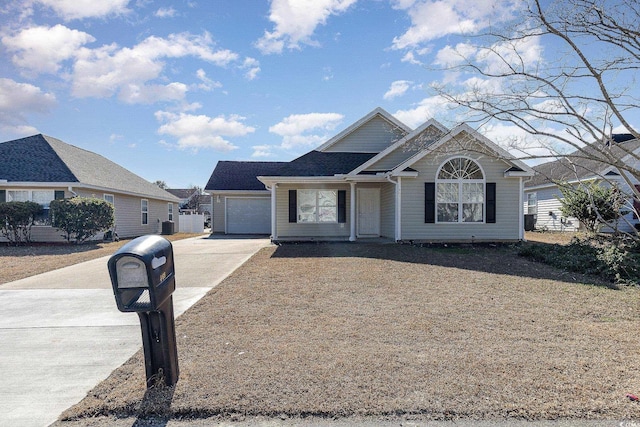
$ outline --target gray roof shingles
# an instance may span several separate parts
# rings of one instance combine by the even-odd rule
[[[3,160],[0,164],[0,179],[16,182],[76,183],[80,186],[84,185],[136,194],[147,197],[170,201],[178,201],[179,199],[152,183],[147,181],[115,163],[98,154],[65,143],[55,138],[40,134],[21,139],[0,143],[0,156]]]
[[[350,172],[377,154],[376,153],[324,152],[312,151],[290,162],[262,162],[222,161],[218,162],[205,189],[212,191],[248,191],[265,190],[265,186],[255,177],[260,176],[291,176],[308,177],[331,176],[338,174],[345,174]]]

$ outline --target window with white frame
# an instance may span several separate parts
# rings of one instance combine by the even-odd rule
[[[458,157],[449,160],[442,165],[438,172],[436,182],[436,212],[437,222],[448,223],[484,222],[485,186],[484,175],[479,165],[471,159],[463,157]]]
[[[308,190],[298,190],[298,194],[297,198],[298,204],[298,222],[303,223],[337,223],[338,219],[338,215],[337,190]]]
[[[148,223],[148,200],[146,199],[142,199],[141,202],[141,221],[142,225],[147,225]]]
[[[168,203],[168,221],[173,221],[173,203]]]
[[[115,206],[115,199],[113,194],[103,194],[103,199],[109,203]]]
[[[22,202],[29,201],[37,203],[42,206],[43,210],[34,220],[34,225],[49,225],[50,223],[49,213],[51,201],[56,198],[56,191],[52,190],[6,190],[6,202]]]
[[[527,196],[527,214],[536,214],[537,212],[537,193],[528,193]]]

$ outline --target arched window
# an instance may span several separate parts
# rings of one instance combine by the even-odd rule
[[[484,175],[479,165],[471,159],[463,157],[456,157],[445,162],[438,171],[436,179],[436,211],[437,222],[457,223],[466,222],[484,222],[485,186]]]

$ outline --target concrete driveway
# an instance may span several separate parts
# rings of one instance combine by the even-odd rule
[[[46,426],[54,422],[61,412],[81,400],[91,388],[101,381],[142,347],[140,326],[136,313],[122,313],[117,310],[107,269],[108,256],[13,282],[0,285],[0,370],[2,385],[0,389],[0,426]],[[271,244],[267,238],[209,238],[208,235],[174,242],[173,247],[176,266],[176,291],[174,295],[175,316],[180,315],[261,248]]]

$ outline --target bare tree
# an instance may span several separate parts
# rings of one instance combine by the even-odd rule
[[[432,85],[438,94],[453,106],[462,107],[465,122],[475,122],[478,127],[499,123],[512,125],[519,129],[520,137],[513,137],[509,143],[511,152],[517,151],[521,159],[553,159],[562,157],[562,166],[569,168],[609,165],[617,168],[635,198],[640,199],[640,194],[634,185],[640,181],[640,157],[635,152],[640,144],[620,144],[612,139],[613,133],[630,134],[630,138],[640,138],[640,134],[632,123],[632,116],[640,112],[639,93],[637,78],[640,67],[640,3],[636,0],[559,0],[553,1],[527,0],[520,16],[508,24],[491,30],[449,50],[447,60],[439,60],[445,71],[455,72],[458,78],[449,83]],[[543,46],[545,59],[540,59]]]
[[[161,180],[155,180],[153,184],[157,185],[159,188],[167,190],[168,186],[165,181]]]

